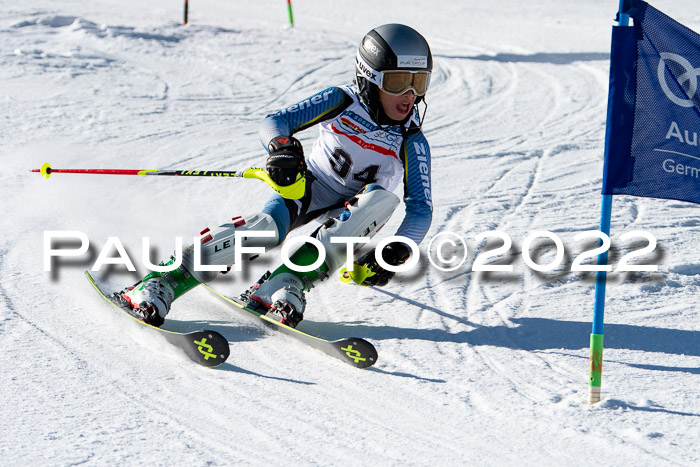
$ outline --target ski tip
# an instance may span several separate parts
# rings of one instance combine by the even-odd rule
[[[187,352],[188,356],[197,363],[207,367],[215,367],[225,363],[230,354],[230,347],[227,339],[218,332],[210,330],[191,332],[185,335],[191,342],[191,351]]]
[[[347,338],[332,342],[334,346],[339,352],[339,355],[342,360],[357,368],[367,368],[372,366],[378,361],[378,354],[375,347],[369,342],[360,338]]]

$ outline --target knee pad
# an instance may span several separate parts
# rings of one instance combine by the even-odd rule
[[[378,185],[373,184],[368,186],[348,203],[345,210],[336,218],[329,218],[317,232],[315,236],[324,246],[326,253],[326,258],[325,262],[328,268],[328,273],[332,273],[347,261],[347,247],[345,243],[331,243],[330,238],[335,237],[364,237],[371,238],[387,223],[400,201],[396,195],[387,191]],[[358,244],[356,249],[361,248],[362,244]]]
[[[260,213],[246,218],[234,217],[231,222],[222,225],[214,229],[205,228],[201,233],[200,247],[201,255],[199,264],[195,265],[194,245],[189,246],[183,250],[182,263],[199,282],[208,282],[214,279],[221,271],[198,270],[195,266],[210,266],[219,265],[228,267],[234,264],[236,256],[235,232],[269,232],[266,237],[255,236],[247,237],[243,236],[243,246],[273,248],[279,243],[278,230],[274,219],[268,214]]]

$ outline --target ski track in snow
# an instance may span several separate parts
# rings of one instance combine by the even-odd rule
[[[611,19],[617,6],[601,0],[570,6],[579,22],[562,24],[555,1],[502,2],[502,10],[478,2],[438,3],[418,14],[393,1],[373,5],[377,23],[399,21],[416,25],[432,43],[435,61],[424,131],[432,147],[434,216],[419,270],[375,291],[344,286],[332,278],[308,294],[308,313],[301,329],[332,339],[354,335],[375,343],[380,357],[373,369],[358,371],[234,314],[205,290],[196,290],[177,301],[166,326],[181,331],[211,327],[231,340],[230,361],[215,370],[198,367],[135,324],[108,310],[83,277],[110,236],[119,237],[139,270],[133,274],[117,268],[96,278],[115,290],[136,281],[145,271],[139,262],[142,236],[149,236],[161,256],[172,250],[173,239],[257,210],[270,191],[255,181],[54,175],[49,182],[27,171],[49,160],[54,168],[165,168],[237,170],[264,162],[256,127],[265,115],[330,86],[349,82],[358,39],[372,26],[363,15],[315,1],[295,6],[297,28],[283,28],[284,16],[270,17],[271,6],[246,1],[234,8],[206,1],[193,5],[191,25],[182,26],[165,0],[117,7],[102,1],[55,4],[41,0],[30,6],[7,5],[0,17],[0,76],[5,112],[1,129],[4,234],[0,240],[0,344],[3,370],[0,451],[7,465],[51,464],[340,465],[349,461],[373,465],[588,464],[593,451],[602,465],[697,464],[698,460],[700,325],[692,299],[700,287],[700,261],[693,246],[700,238],[695,205],[620,196],[614,200],[612,262],[633,247],[615,243],[616,235],[641,228],[657,236],[659,273],[610,275],[608,289],[603,403],[585,405],[594,276],[565,270],[587,246],[572,240],[577,233],[598,229]],[[537,274],[523,263],[521,248],[525,236],[540,229],[559,234],[567,250],[561,268]],[[60,260],[53,274],[41,270],[44,230],[82,230],[92,241],[86,259]],[[442,272],[426,264],[427,242],[439,233],[457,233],[468,243],[469,259],[456,271]],[[476,235],[499,229],[514,240],[509,251],[486,262],[513,265],[513,272],[472,272],[474,258],[502,245],[495,237],[475,241]],[[229,273],[211,286],[233,296],[278,263],[275,251],[238,276]],[[693,1],[654,3],[672,16],[693,10],[686,24],[698,30],[700,13]],[[552,243],[539,242],[530,249],[540,265],[554,259]],[[396,230],[404,212],[400,207],[383,232]],[[308,149],[317,135],[311,130],[298,135]]]

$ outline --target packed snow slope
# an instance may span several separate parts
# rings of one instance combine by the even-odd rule
[[[348,465],[590,465],[688,465],[700,463],[700,315],[695,304],[700,289],[699,210],[694,204],[617,196],[612,213],[613,264],[645,241],[620,241],[621,234],[642,229],[657,237],[657,248],[637,262],[659,265],[659,271],[609,275],[602,404],[587,405],[588,349],[595,277],[570,271],[572,260],[594,242],[573,240],[578,233],[598,229],[610,37],[617,1],[532,0],[338,3],[319,0],[293,1],[295,28],[288,28],[285,1],[190,2],[190,25],[181,25],[182,4],[170,1],[0,1],[0,13],[1,153],[0,322],[0,454],[3,465]],[[380,361],[370,370],[356,370],[232,313],[206,290],[198,288],[175,303],[165,327],[175,330],[216,329],[230,340],[231,358],[218,370],[199,367],[105,305],[83,277],[112,236],[120,239],[138,271],[115,265],[95,274],[111,290],[136,282],[146,271],[141,260],[143,236],[152,239],[154,261],[172,252],[176,236],[190,238],[201,230],[258,210],[272,191],[258,180],[55,175],[48,181],[29,171],[49,162],[56,168],[236,170],[265,163],[257,128],[263,117],[327,87],[351,82],[358,41],[371,28],[391,21],[413,25],[431,42],[435,60],[424,131],[432,147],[434,218],[418,269],[377,290],[343,285],[335,277],[312,289],[302,329],[328,338],[360,336],[376,344]],[[524,262],[521,247],[526,236],[543,229],[561,237],[566,252],[563,264],[552,272],[537,273]],[[50,273],[43,270],[44,231],[82,231],[90,238],[90,250],[80,257],[56,260]],[[442,272],[426,261],[427,243],[439,233],[459,234],[469,246],[469,259],[453,272]],[[241,273],[224,275],[211,286],[235,296],[280,261],[275,249]],[[497,238],[477,238],[498,229],[514,240],[511,249],[486,261],[513,265],[513,272],[472,272],[474,257],[503,244]],[[699,32],[700,8],[696,0],[656,0],[653,5]],[[554,244],[540,240],[529,250],[541,265],[554,260]],[[402,219],[400,209],[378,238],[392,234]],[[311,129],[298,136],[309,149],[318,131]],[[293,234],[307,235],[315,224]],[[447,246],[442,256],[460,252]]]

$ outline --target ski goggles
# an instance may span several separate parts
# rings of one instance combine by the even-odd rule
[[[430,81],[430,71],[424,71],[390,70],[382,72],[380,79],[380,89],[389,94],[396,95],[401,95],[411,90],[418,96],[424,96],[428,89]]]
[[[411,89],[418,96],[424,96],[429,86],[431,72],[427,70],[398,70],[376,71],[364,60],[359,53],[356,56],[356,65],[359,73],[386,93],[394,95],[401,95]]]

